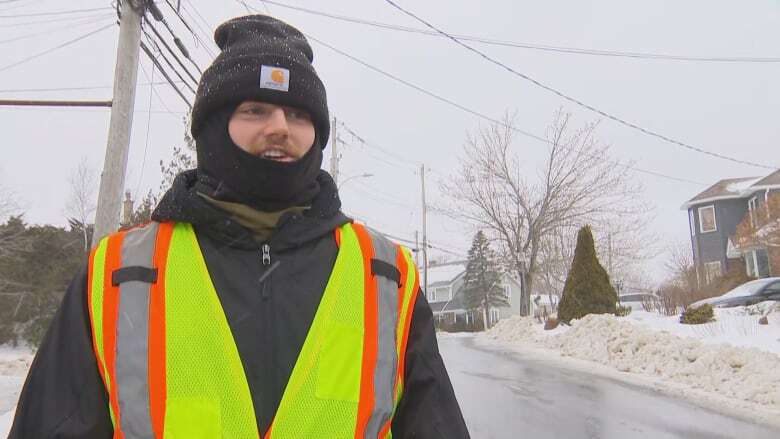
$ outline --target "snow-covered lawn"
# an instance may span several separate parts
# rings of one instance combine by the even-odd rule
[[[596,362],[620,371],[650,376],[673,384],[755,404],[780,412],[780,311],[768,315],[769,325],[758,325],[759,313],[770,311],[764,305],[747,308],[716,309],[716,322],[702,325],[683,325],[678,323],[678,316],[668,317],[642,311],[635,311],[627,317],[617,317],[610,315],[590,315],[572,322],[571,326],[562,325],[552,331],[544,331],[542,325],[530,318],[515,317],[501,321],[482,337],[504,344],[551,350],[563,356]]]
[[[19,394],[28,370],[33,358],[32,352],[27,348],[12,348],[5,346],[0,346],[0,438],[4,438],[8,435],[13,418],[14,410]]]

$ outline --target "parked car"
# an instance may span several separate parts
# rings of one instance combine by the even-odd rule
[[[647,292],[642,292],[640,293],[630,293],[619,295],[618,300],[618,305],[631,307],[633,311],[640,311],[645,310],[643,303],[656,303],[660,298],[656,294]]]
[[[747,282],[739,286],[720,296],[704,299],[691,304],[690,307],[694,308],[708,303],[714,307],[724,307],[746,306],[765,301],[780,301],[780,277],[772,277],[770,278],[764,278]]]

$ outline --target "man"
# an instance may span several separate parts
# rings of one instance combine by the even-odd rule
[[[469,436],[438,349],[431,315],[408,252],[341,214],[337,190],[331,177],[320,168],[330,129],[325,89],[313,68],[311,49],[301,32],[271,17],[256,15],[232,19],[219,27],[214,38],[222,51],[201,79],[193,111],[191,129],[197,145],[198,169],[181,173],[155,210],[152,224],[106,237],[93,250],[88,265],[71,284],[32,365],[19,402],[10,438],[297,438],[395,437],[400,438],[464,438]]]

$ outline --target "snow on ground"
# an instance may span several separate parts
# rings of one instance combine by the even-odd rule
[[[610,315],[590,315],[572,322],[571,326],[562,325],[551,331],[545,331],[534,319],[515,317],[501,321],[483,337],[506,344],[552,350],[564,356],[600,363],[622,372],[628,372],[652,377],[689,388],[763,406],[780,412],[780,311],[769,314],[769,325],[758,325],[759,315],[749,314],[761,311],[760,307],[717,310],[717,321],[706,325],[682,325],[677,322],[678,317],[665,317],[637,310],[627,317],[620,318]]]
[[[16,403],[22,386],[34,355],[29,348],[21,347],[13,348],[6,346],[0,346],[0,438],[6,437],[9,433]]]
[[[454,332],[450,333],[450,332],[437,331],[436,334],[437,338],[441,339],[454,338],[468,338],[473,337],[476,333],[466,332]]]

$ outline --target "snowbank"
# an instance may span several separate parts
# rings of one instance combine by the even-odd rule
[[[13,410],[0,415],[0,437],[7,437],[10,432],[11,425],[13,420],[14,411]]]
[[[452,332],[436,331],[436,335],[438,339],[461,338],[467,338],[474,337],[476,333],[466,332]]]
[[[0,438],[5,438],[8,434],[12,423],[17,400],[26,375],[34,356],[31,350],[23,347],[13,348],[6,346],[0,346]]]
[[[708,330],[701,328],[687,336],[673,334],[669,329],[683,327],[680,332],[690,331],[691,327],[677,323],[671,326],[669,318],[643,315],[648,313],[638,313],[631,318],[620,318],[610,315],[590,315],[580,320],[573,321],[570,327],[562,325],[552,331],[546,331],[532,319],[516,317],[500,321],[485,337],[501,342],[554,350],[565,356],[596,362],[621,371],[653,376],[663,380],[728,397],[763,405],[774,410],[780,410],[780,355],[757,348],[724,344],[713,344],[713,339],[744,341],[734,336],[734,328],[739,329],[745,320],[754,319],[755,333],[766,333],[760,344],[780,352],[780,347],[770,345],[771,337],[775,335],[774,344],[779,345],[780,325],[758,326],[758,316],[738,315],[739,311],[731,311],[718,316],[726,321],[741,322],[738,326],[722,322]],[[770,317],[777,321],[780,316],[775,312]],[[749,333],[741,338],[754,338]]]

